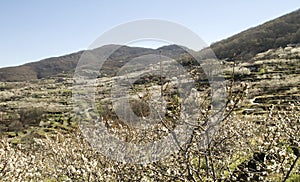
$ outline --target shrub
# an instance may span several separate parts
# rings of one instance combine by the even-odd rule
[[[43,119],[45,112],[43,109],[39,108],[23,108],[19,110],[20,122],[24,125],[31,125],[38,126],[41,120]]]

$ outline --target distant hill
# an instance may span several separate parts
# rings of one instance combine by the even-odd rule
[[[263,24],[249,29],[222,41],[212,44],[211,47],[219,59],[238,59],[247,60],[252,58],[257,54],[271,49],[275,49],[281,47],[285,47],[289,44],[300,44],[300,10],[298,10]],[[30,63],[15,67],[0,68],[0,81],[24,81],[44,78],[64,72],[73,73],[77,65],[80,58],[84,51],[80,51],[78,52],[59,57],[48,58],[37,62]],[[105,69],[107,74],[111,74],[116,71],[117,68],[123,65],[132,58],[148,54],[161,54],[173,58],[180,58],[181,55],[187,52],[179,46],[175,45],[169,45],[156,49],[122,46],[112,54],[101,68]],[[94,54],[101,54],[120,46],[118,45],[107,45],[90,51]],[[208,49],[200,51],[200,56],[210,55],[210,51]]]
[[[25,81],[44,78],[65,72],[69,73],[73,73],[77,65],[80,58],[84,51],[80,51],[78,52],[58,57],[54,57],[46,59],[36,62],[29,63],[19,66],[14,67],[0,68],[0,81]],[[110,74],[110,72],[115,72],[117,68],[121,67],[128,61],[136,57],[148,54],[157,54],[162,53],[162,55],[174,58],[178,57],[182,54],[186,53],[186,51],[180,47],[176,45],[171,45],[162,47],[158,49],[153,49],[136,47],[132,47],[116,45],[104,45],[106,46],[87,51],[101,57],[101,54],[105,54],[109,51],[117,49],[114,53],[110,56],[102,67],[104,69]]]
[[[84,51],[79,52],[59,57],[55,57],[46,59],[36,62],[28,63],[20,66],[4,68],[0,68],[0,81],[26,81],[35,79],[39,79],[64,72],[68,72],[74,69],[76,66],[80,57],[83,52]]]
[[[258,53],[266,51],[270,49],[275,49],[281,47],[285,47],[289,44],[300,44],[300,9],[293,12],[260,25],[249,29],[224,40],[215,43],[211,45],[211,47],[219,59],[227,59],[225,58],[234,59],[241,59],[245,60],[250,59]],[[252,15],[255,16],[255,13]]]

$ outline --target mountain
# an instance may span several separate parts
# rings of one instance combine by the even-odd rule
[[[26,81],[30,80],[46,78],[61,73],[73,73],[79,62],[81,56],[84,52],[86,54],[91,53],[98,58],[102,60],[103,55],[107,55],[113,51],[113,53],[108,57],[106,62],[102,67],[105,71],[106,74],[111,74],[130,60],[136,57],[149,54],[161,54],[173,58],[177,58],[182,54],[186,53],[186,48],[181,48],[180,46],[174,45],[165,46],[157,49],[153,49],[136,47],[132,47],[116,45],[106,45],[92,50],[82,51],[58,57],[54,57],[46,59],[36,62],[29,63],[19,66],[14,67],[0,68],[0,81]]]
[[[131,59],[136,57],[148,54],[161,54],[165,56],[178,59],[183,54],[187,53],[186,48],[176,45],[172,45],[166,46],[156,49],[123,46],[117,45],[107,45],[91,50],[85,51],[81,51],[59,57],[48,58],[37,62],[29,63],[16,67],[0,68],[0,81],[25,81],[35,79],[47,78],[47,77],[66,72],[69,73],[73,73],[77,65],[80,58],[83,53],[92,53],[101,59],[103,55],[107,55],[107,51],[109,51],[117,49],[108,59],[102,67],[105,71],[105,75],[114,73],[117,69],[125,64]],[[300,9],[298,10],[283,16],[242,32],[224,40],[215,43],[210,46],[219,59],[233,59],[248,60],[252,58],[257,54],[272,49],[276,49],[280,47],[285,47],[290,44],[300,44]],[[211,52],[208,48],[198,52],[201,57],[211,55]]]
[[[227,59],[225,58],[234,59],[240,59],[245,60],[250,59],[258,53],[266,51],[270,49],[275,49],[281,47],[285,47],[289,44],[300,44],[300,8],[298,10],[275,19],[267,22],[261,25],[254,27],[221,41],[215,43],[211,45],[211,47],[219,59]],[[255,14],[252,15],[255,16]]]
[[[36,62],[28,63],[20,66],[4,68],[0,68],[0,81],[26,81],[35,79],[39,79],[64,72],[68,72],[72,70],[74,70],[83,51],[79,51],[81,52],[74,53],[67,55],[59,57],[54,57],[46,59]]]

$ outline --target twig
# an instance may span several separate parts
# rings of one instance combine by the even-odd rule
[[[283,178],[283,182],[285,182],[288,178],[290,175],[290,174],[295,166],[300,156],[300,155],[297,155],[297,157],[291,166],[284,179]]]

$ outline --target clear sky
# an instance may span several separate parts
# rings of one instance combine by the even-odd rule
[[[58,56],[88,48],[91,43],[104,32],[117,25],[131,21],[148,18],[168,20],[183,25],[196,33],[208,44],[228,37],[246,29],[260,24],[300,8],[300,0],[254,0],[250,1],[236,0],[211,0],[209,1],[197,0],[182,1],[176,0],[88,0],[3,0],[0,3],[0,48],[1,52],[0,59],[0,67],[18,65],[54,56]]]

